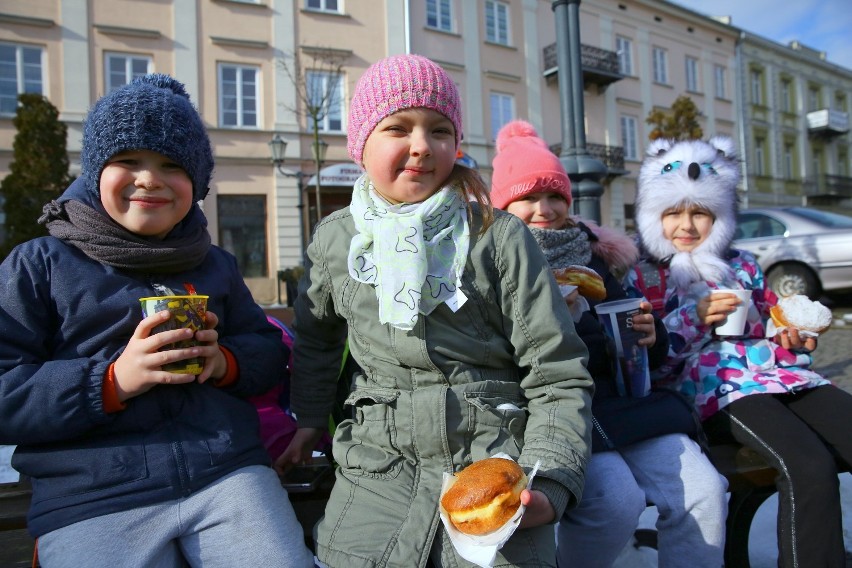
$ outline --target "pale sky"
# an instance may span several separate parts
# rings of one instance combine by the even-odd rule
[[[732,16],[732,25],[785,45],[790,41],[795,40],[814,49],[827,52],[827,61],[852,70],[852,2],[848,0],[799,0],[795,2],[772,0],[669,0],[672,2],[709,16]]]

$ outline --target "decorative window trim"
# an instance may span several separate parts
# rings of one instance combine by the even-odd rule
[[[57,25],[54,20],[41,18],[17,15],[12,14],[0,13],[0,23],[9,24],[25,25],[27,26],[47,28],[55,27]]]
[[[249,40],[234,38],[229,38],[218,36],[210,36],[211,42],[216,45],[234,47],[240,47],[254,49],[265,49],[269,48],[269,43],[264,41]]]
[[[157,30],[135,28],[98,24],[94,25],[95,30],[106,35],[114,35],[152,39],[159,39],[163,35]]]

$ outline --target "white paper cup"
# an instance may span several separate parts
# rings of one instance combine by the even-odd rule
[[[743,335],[747,320],[748,310],[752,293],[752,290],[736,289],[719,289],[713,291],[712,294],[723,293],[728,293],[737,295],[741,302],[733,313],[728,314],[727,318],[715,328],[716,335],[723,336],[739,336]]]
[[[623,396],[644,397],[650,393],[650,376],[648,362],[647,347],[638,345],[638,340],[644,337],[644,334],[637,332],[633,329],[633,317],[642,313],[640,306],[642,298],[630,298],[601,303],[594,307],[607,334],[615,340],[619,362],[617,366],[616,385],[619,394]]]

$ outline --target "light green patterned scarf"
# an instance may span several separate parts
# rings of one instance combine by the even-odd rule
[[[379,305],[379,321],[407,331],[414,327],[419,313],[428,315],[440,304],[455,296],[466,261],[469,245],[469,229],[464,202],[457,191],[450,187],[444,187],[423,202],[391,205],[377,193],[367,176],[363,175],[354,185],[350,209],[358,233],[351,241],[348,259],[349,274],[355,279],[375,286]]]

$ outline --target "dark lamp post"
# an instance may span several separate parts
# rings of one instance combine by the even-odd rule
[[[285,177],[295,177],[297,181],[298,195],[299,224],[300,228],[300,245],[301,243],[300,257],[303,257],[306,245],[304,229],[304,216],[303,212],[304,206],[304,190],[303,179],[305,174],[301,171],[289,171],[283,167],[286,149],[288,142],[276,133],[268,145],[270,149],[272,163],[276,168],[279,174]],[[280,297],[280,277],[279,279],[279,299]]]
[[[321,210],[321,171],[322,165],[325,160],[326,154],[328,147],[328,143],[318,137],[318,131],[314,130],[314,143],[312,147],[313,156],[316,164],[316,181],[315,186],[316,208],[316,221],[318,224],[322,217]]]
[[[584,88],[581,61],[581,51],[579,17],[579,8],[580,0],[553,0],[552,5],[556,27],[558,82],[562,123],[562,147],[560,159],[572,183],[572,193],[577,212],[581,217],[601,223],[600,198],[604,192],[600,182],[608,172],[606,166],[587,152],[584,119]]]

